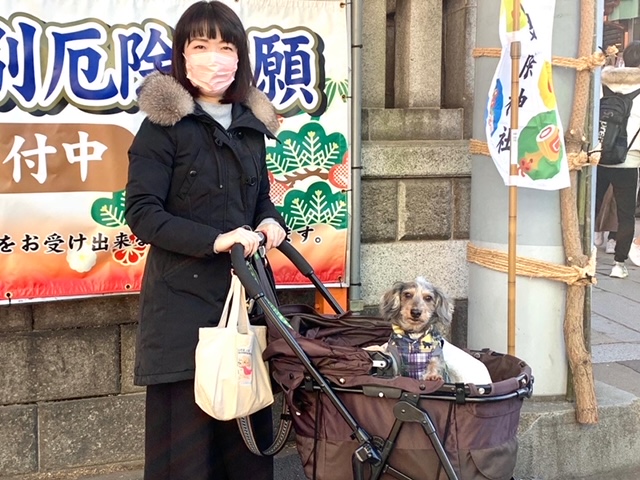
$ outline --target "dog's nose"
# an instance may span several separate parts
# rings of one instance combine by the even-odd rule
[[[417,318],[421,316],[421,310],[417,308],[412,308],[410,312],[412,317],[415,318]]]

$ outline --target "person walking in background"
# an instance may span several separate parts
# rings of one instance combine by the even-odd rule
[[[194,387],[195,353],[200,328],[218,324],[231,278],[230,248],[237,243],[243,245],[245,257],[259,249],[259,231],[265,234],[267,250],[285,241],[285,224],[269,197],[269,183],[265,157],[265,136],[273,138],[279,124],[274,108],[263,93],[254,88],[245,29],[233,10],[219,1],[201,1],[189,6],[176,24],[173,41],[171,74],[153,73],[143,80],[138,105],[146,115],[130,148],[125,217],[134,235],[150,246],[141,289],[139,323],[136,345],[135,384],[146,386],[145,480],[273,480],[273,458],[255,456],[246,448],[235,421],[221,422],[209,417],[195,404]],[[254,426],[266,441],[271,439],[271,414],[268,408],[254,415]]]
[[[629,258],[635,266],[640,266],[640,236],[634,238],[629,253]],[[636,203],[635,215],[636,219],[640,218],[640,168],[639,170],[639,178],[638,191]]]
[[[627,125],[627,139],[631,143],[624,162],[616,165],[598,165],[597,169],[596,190],[596,216],[599,212],[607,189],[611,185],[613,189],[613,195],[615,199],[618,224],[615,241],[614,263],[610,276],[623,279],[629,275],[625,263],[628,257],[634,236],[635,222],[635,212],[638,178],[638,169],[640,165],[640,135],[636,135],[640,128],[640,95],[634,99]],[[615,93],[627,94],[640,89],[640,41],[634,41],[625,48],[623,53],[624,67],[604,67],[602,71],[602,83]]]

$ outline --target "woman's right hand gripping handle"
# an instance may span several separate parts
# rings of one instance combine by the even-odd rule
[[[260,234],[242,227],[240,227],[229,232],[219,235],[216,239],[214,243],[213,249],[215,253],[229,252],[234,244],[241,244],[244,249],[244,256],[245,258],[253,255],[258,249],[264,237]]]

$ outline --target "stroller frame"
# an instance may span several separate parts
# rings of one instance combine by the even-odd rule
[[[440,462],[439,471],[441,466],[450,480],[458,480],[458,477],[437,434],[436,428],[428,413],[419,406],[420,395],[388,387],[373,388],[369,395],[384,396],[398,400],[393,409],[395,419],[390,433],[386,439],[371,436],[356,420],[335,392],[363,393],[359,390],[331,386],[293,336],[289,322],[264,292],[253,266],[245,260],[242,245],[235,245],[231,251],[232,267],[244,286],[249,298],[259,305],[269,326],[276,329],[308,373],[310,377],[303,388],[319,391],[326,395],[352,432],[351,437],[359,443],[352,455],[352,470],[354,480],[364,480],[368,466],[371,480],[378,480],[384,473],[400,480],[413,480],[389,464],[389,458],[404,423],[418,423],[429,439]],[[522,388],[508,394],[484,399],[468,398],[468,388],[465,384],[445,385],[437,391],[437,395],[428,395],[430,399],[439,398],[460,403],[478,401],[497,401],[515,397],[531,397],[533,378],[518,378]],[[318,278],[311,266],[290,243],[284,242],[278,248],[316,288],[337,314],[346,313]],[[390,367],[383,363],[377,366],[383,369]]]

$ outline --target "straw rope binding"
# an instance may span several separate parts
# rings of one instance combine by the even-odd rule
[[[516,257],[516,275],[527,277],[540,278],[563,282],[568,285],[583,286],[594,285],[598,282],[595,277],[596,269],[596,249],[593,249],[588,264],[584,267],[560,265],[524,257]],[[467,247],[467,261],[502,273],[508,273],[508,253],[497,250],[481,248],[469,243]]]
[[[470,153],[472,154],[488,156],[490,157],[490,153],[489,148],[487,142],[483,142],[475,139],[471,139],[469,145]]]
[[[573,68],[579,71],[588,70],[592,71],[599,67],[605,65],[606,58],[611,54],[608,52],[596,52],[589,56],[581,57],[576,59],[574,58],[555,56],[552,57],[552,65],[555,66],[569,68]],[[502,48],[474,48],[471,55],[475,58],[483,57],[500,58],[502,53]]]

